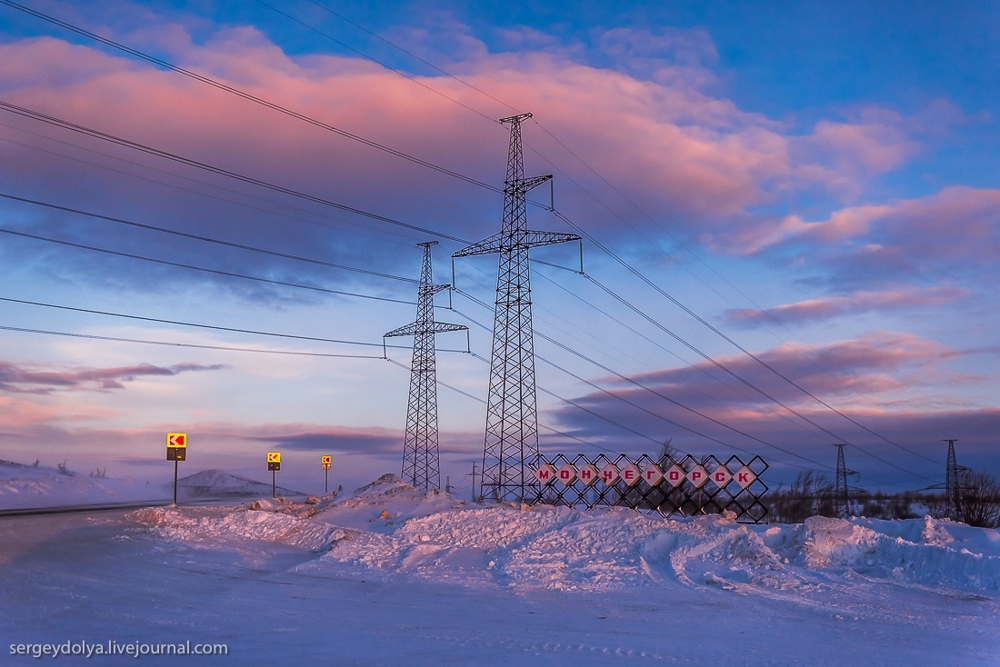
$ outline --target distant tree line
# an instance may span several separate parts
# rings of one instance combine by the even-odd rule
[[[849,514],[887,520],[918,518],[917,508],[936,518],[949,518],[974,526],[989,528],[1000,528],[1000,482],[990,473],[965,470],[960,473],[951,499],[943,492],[935,493],[908,491],[895,494],[874,493],[861,489],[851,488],[848,496]],[[788,487],[779,487],[766,495],[763,502],[768,508],[768,521],[781,523],[798,523],[811,516],[838,517],[840,510],[834,482],[825,475],[810,470],[799,474]]]

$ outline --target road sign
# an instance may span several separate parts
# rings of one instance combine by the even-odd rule
[[[173,493],[173,500],[175,507],[177,503],[178,467],[177,462],[186,460],[187,438],[187,433],[166,433],[166,460],[175,462]]]
[[[166,460],[171,461],[186,461],[187,433],[166,433]]]
[[[323,470],[330,470],[332,463],[332,456],[326,455],[321,456],[321,461]]]
[[[280,452],[268,452],[267,457],[268,471],[280,471],[280,464],[281,456]]]

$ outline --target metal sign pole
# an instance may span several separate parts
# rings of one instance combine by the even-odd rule
[[[276,473],[273,469],[272,472],[272,498],[276,498],[276,488],[275,481]]]
[[[175,466],[174,476],[173,491],[173,502],[174,506],[177,506],[177,496],[178,474],[178,460],[176,459],[174,460]]]
[[[328,477],[329,469],[324,469],[325,477],[325,486],[324,495],[328,494]]]

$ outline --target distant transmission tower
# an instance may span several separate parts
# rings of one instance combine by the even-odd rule
[[[427,490],[440,488],[435,355],[435,333],[468,330],[465,325],[435,322],[433,297],[437,293],[451,286],[446,284],[432,284],[432,272],[431,249],[438,242],[425,242],[417,245],[423,248],[423,261],[418,291],[417,318],[414,322],[386,333],[383,337],[414,336],[402,471],[402,479],[416,488]]]
[[[958,468],[954,444],[958,439],[947,439],[948,447],[946,467],[946,488],[945,492],[946,498],[948,516],[954,518],[957,510],[957,488]]]
[[[551,179],[551,175],[525,178],[521,140],[521,122],[531,117],[530,113],[499,119],[511,129],[504,195],[503,227],[499,233],[456,252],[453,258],[484,254],[499,253],[495,316],[480,497],[497,501],[525,499],[528,487],[534,483],[532,468],[539,455],[538,444],[535,374],[528,248],[579,240],[580,236],[564,233],[528,231],[526,220],[526,192]]]
[[[945,488],[947,515],[956,520],[960,503],[960,494],[963,489],[960,479],[960,473],[970,470],[967,467],[958,465],[957,462],[954,443],[959,439],[946,439],[943,441],[948,443],[948,449],[946,467],[946,483]]]
[[[838,449],[836,471],[835,496],[836,509],[840,518],[848,518],[850,514],[848,477],[851,475],[858,476],[857,472],[852,470],[848,470],[845,463],[844,450],[845,444],[835,444]]]

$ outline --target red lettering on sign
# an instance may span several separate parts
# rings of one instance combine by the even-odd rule
[[[748,475],[748,473],[743,472],[739,472],[741,473],[738,473],[738,482],[742,484],[742,483],[749,482]]]
[[[680,472],[675,470],[668,471],[668,479],[673,482],[674,481],[678,481],[682,478]]]
[[[586,468],[584,468],[579,471],[579,475],[580,479],[585,481],[589,480],[593,478],[593,470]]]
[[[537,471],[537,476],[539,480],[543,481],[548,480],[551,475],[550,470],[546,469],[541,469]]]

